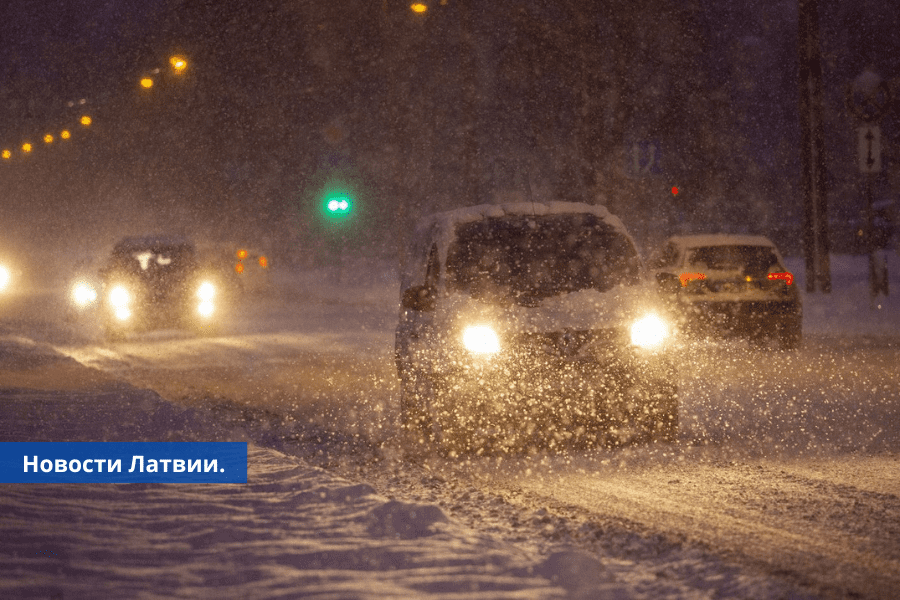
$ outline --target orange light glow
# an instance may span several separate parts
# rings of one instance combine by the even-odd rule
[[[267,268],[268,264],[267,258],[264,256],[260,256],[258,260],[259,265],[263,268]]]
[[[235,270],[238,274],[242,274],[244,270],[244,267],[243,263],[238,262],[235,266]]]
[[[177,56],[172,56],[169,61],[173,69],[176,73],[180,73],[186,69],[187,65],[187,61],[183,57]]]
[[[31,143],[25,142],[22,146],[22,151],[25,153],[29,153],[31,152],[33,147]]]
[[[682,287],[686,287],[690,281],[695,280],[705,280],[706,278],[705,274],[701,273],[682,273],[679,277]]]
[[[428,8],[426,4],[421,2],[411,3],[410,8],[413,12],[421,14],[427,12]]]
[[[60,134],[61,139],[65,140],[70,139],[71,135],[70,131],[68,130],[63,130]]]
[[[243,260],[247,257],[248,253],[245,249],[239,249],[236,254],[236,255],[239,260]]]
[[[50,134],[46,134],[43,138],[43,139],[46,144],[50,144],[54,141],[54,137]]]
[[[92,121],[91,117],[86,115],[85,115],[81,117],[80,122],[82,125],[87,126],[91,125]]]
[[[787,285],[791,285],[793,281],[793,277],[792,273],[788,272],[783,272],[781,273],[769,273],[766,277],[770,280],[784,280]]]
[[[11,151],[5,148],[2,152],[2,158],[5,159],[10,159],[12,155]]]
[[[147,89],[149,89],[153,87],[154,83],[152,78],[148,77],[145,77],[140,80],[140,84],[142,88]]]

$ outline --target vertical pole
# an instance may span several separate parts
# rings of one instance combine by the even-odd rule
[[[405,255],[411,196],[408,189],[404,184],[405,159],[409,141],[406,137],[408,123],[404,110],[408,105],[408,95],[404,92],[407,88],[404,84],[409,78],[405,67],[409,48],[409,43],[403,29],[403,16],[386,0],[382,0],[382,42],[386,47],[386,56],[383,62],[388,85],[387,102],[382,108],[382,114],[388,124],[387,144],[385,161],[388,166],[388,182],[386,189],[394,208],[394,228],[398,271],[401,275],[405,268]],[[402,65],[404,69],[402,73],[398,72]]]
[[[876,258],[875,253],[876,252],[874,234],[874,214],[872,190],[872,174],[865,174],[865,199],[866,203],[865,212],[865,229],[866,249],[868,257],[870,293],[870,297],[873,302],[880,289],[879,282],[880,273],[877,272]]]
[[[461,92],[463,111],[463,122],[464,132],[462,152],[463,156],[463,197],[467,203],[479,203],[484,201],[482,185],[481,150],[479,136],[479,123],[480,95],[477,70],[476,33],[471,26],[473,7],[468,0],[462,0],[457,4],[460,16],[460,46],[463,50],[461,64],[463,88]]]
[[[830,250],[825,182],[824,135],[822,113],[822,76],[819,41],[818,0],[799,0],[798,24],[799,32],[799,105],[801,132],[801,152],[802,186],[804,198],[804,228],[803,243],[806,262],[806,286],[808,292],[815,292],[818,286],[823,293],[831,293],[830,263],[829,256]]]

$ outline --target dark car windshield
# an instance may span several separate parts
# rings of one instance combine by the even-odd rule
[[[475,297],[502,296],[526,305],[563,293],[587,289],[607,291],[620,284],[631,284],[639,281],[640,273],[639,259],[632,243],[624,234],[595,215],[587,214],[555,214],[538,216],[509,216],[459,224],[456,229],[456,236],[448,251],[447,266],[448,285],[451,289],[467,292]]]
[[[710,246],[694,248],[689,254],[688,264],[699,269],[730,271],[739,271],[746,274],[753,273],[765,273],[778,264],[778,259],[772,248],[765,246],[741,245],[724,245],[720,246]]]
[[[114,249],[110,265],[118,271],[123,271],[136,275],[148,277],[161,276],[167,273],[172,274],[183,271],[194,266],[196,259],[194,248],[190,245],[182,244],[155,244],[151,245],[121,244]]]

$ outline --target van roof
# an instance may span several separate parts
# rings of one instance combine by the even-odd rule
[[[424,281],[426,267],[422,258],[430,249],[431,245],[436,243],[441,264],[445,264],[448,250],[458,225],[490,218],[521,215],[592,214],[619,231],[634,244],[633,240],[620,219],[611,213],[605,206],[574,202],[550,201],[552,202],[521,202],[497,204],[484,204],[459,208],[426,216],[417,225],[409,246],[404,271],[401,275],[401,286],[404,290],[413,285],[421,285]]]

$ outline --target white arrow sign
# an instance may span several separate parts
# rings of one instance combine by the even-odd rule
[[[861,173],[879,173],[882,167],[881,158],[880,128],[876,125],[861,125],[858,131],[858,146],[859,166]]]

